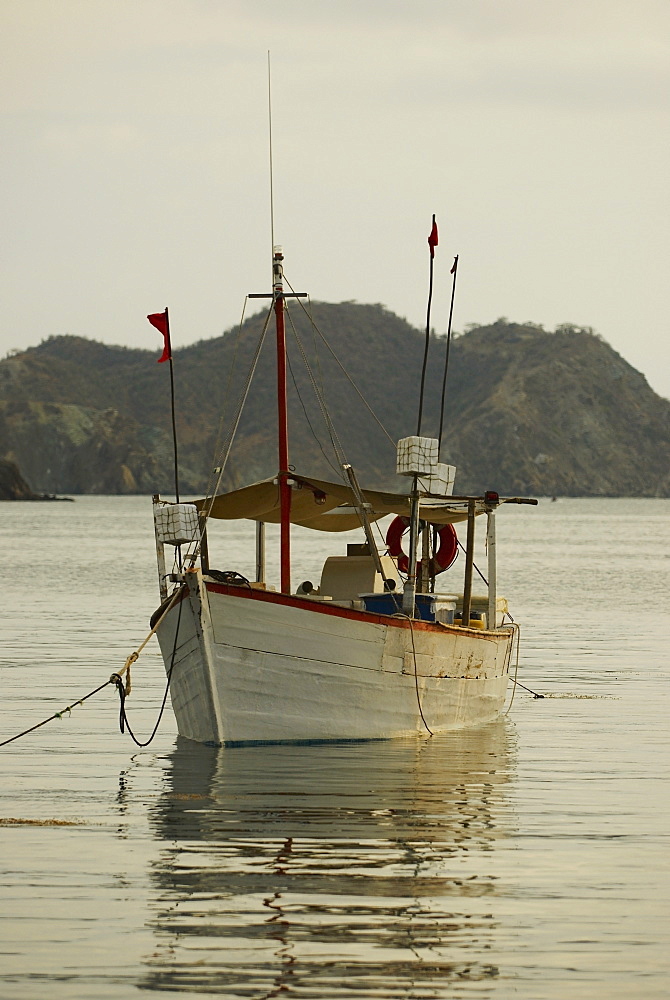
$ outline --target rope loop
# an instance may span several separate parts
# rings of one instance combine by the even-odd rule
[[[114,684],[118,692],[120,701],[119,718],[119,728],[122,735],[125,731],[125,723],[126,719],[125,714],[126,685],[122,677],[117,673],[111,675],[110,682]]]

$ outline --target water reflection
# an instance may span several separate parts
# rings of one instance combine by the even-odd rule
[[[513,738],[503,722],[480,730],[419,740],[311,746],[274,746],[216,750],[180,740],[170,758],[167,787],[151,814],[152,827],[164,847],[153,868],[156,950],[147,960],[147,973],[140,985],[147,990],[216,992],[223,996],[265,998],[293,994],[306,998],[487,996],[498,970],[486,960],[497,929],[491,907],[497,890],[492,855],[512,830],[506,792],[513,765]]]

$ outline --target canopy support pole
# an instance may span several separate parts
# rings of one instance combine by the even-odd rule
[[[403,593],[403,613],[413,619],[415,612],[417,575],[417,559],[419,524],[419,507],[420,497],[418,489],[418,477],[415,473],[413,477],[413,486],[411,496],[410,533],[410,539],[408,563],[408,574]]]
[[[166,568],[164,545],[159,539],[155,515],[155,508],[160,502],[160,495],[155,493],[152,497],[154,508],[154,524],[156,547],[158,577],[160,597],[163,602],[168,596]]]
[[[265,583],[266,577],[266,545],[265,522],[260,521],[256,523],[256,581],[260,583]]]
[[[469,626],[471,608],[472,588],[474,555],[475,533],[476,499],[469,499],[468,506],[465,571],[462,616],[462,626]]]
[[[491,630],[496,628],[497,600],[496,555],[495,510],[490,508],[487,512],[487,557],[488,563],[487,567],[488,573],[488,595],[487,628]]]

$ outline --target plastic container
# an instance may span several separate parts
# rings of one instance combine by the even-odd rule
[[[472,629],[485,629],[485,622],[482,613],[471,611],[468,627]],[[458,625],[462,625],[462,612],[459,611],[454,614],[454,624]]]
[[[167,544],[175,545],[187,544],[196,540],[199,536],[199,522],[198,511],[194,504],[185,503],[181,504],[173,504],[157,505],[153,508],[158,541]]]
[[[431,471],[430,475],[419,477],[419,489],[430,494],[442,496],[448,496],[453,493],[456,471],[456,467],[438,462]]]
[[[397,463],[396,470],[399,475],[413,475],[432,476],[438,461],[438,439],[410,436],[399,440],[397,446]]]
[[[365,605],[365,610],[373,613],[390,615],[402,614],[403,595],[401,591],[393,593],[375,593],[359,595]],[[431,594],[415,594],[415,604],[419,619],[435,622],[435,596]]]

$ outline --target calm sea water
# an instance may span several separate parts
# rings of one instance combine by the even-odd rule
[[[521,682],[547,696],[540,701],[518,688],[509,715],[485,729],[424,739],[302,747],[204,748],[179,739],[169,710],[151,747],[140,751],[118,729],[118,702],[112,686],[50,725],[0,750],[0,996],[5,1000],[120,998],[161,991],[230,998],[294,997],[309,1000],[456,998],[547,1000],[570,998],[664,998],[670,996],[669,753],[670,500],[561,500],[500,512],[499,521],[500,586],[522,626]],[[2,740],[76,701],[108,678],[143,639],[157,602],[150,501],[140,498],[80,497],[73,504],[0,504],[4,581],[0,640],[1,728]],[[135,665],[128,710],[139,737],[151,733],[165,683],[162,665],[152,644]],[[251,530],[222,526],[212,541],[215,566],[252,571]],[[296,577],[317,577],[327,545],[342,550],[345,540],[295,532]],[[446,588],[459,586],[456,568]]]

